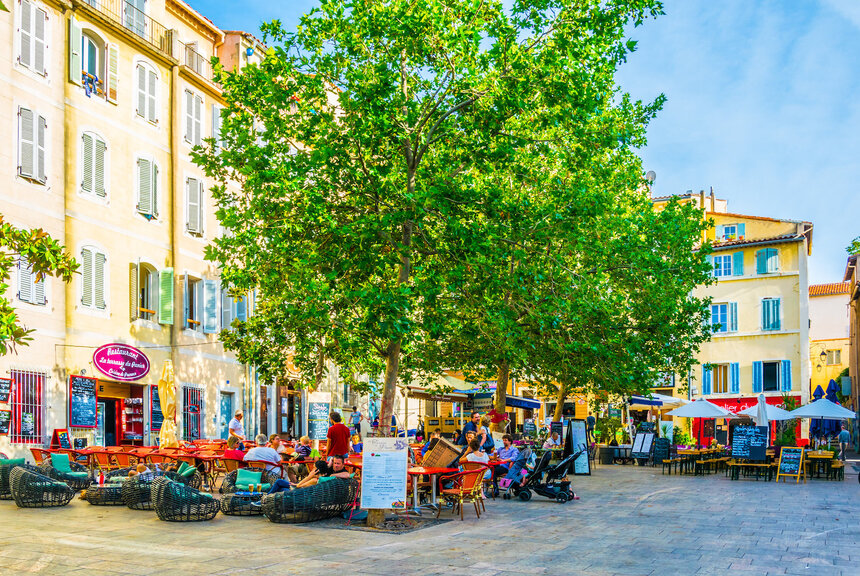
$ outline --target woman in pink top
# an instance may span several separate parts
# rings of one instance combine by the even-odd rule
[[[243,460],[245,454],[243,451],[236,449],[236,447],[239,441],[236,436],[230,436],[227,441],[227,448],[224,452],[223,457],[229,459]]]

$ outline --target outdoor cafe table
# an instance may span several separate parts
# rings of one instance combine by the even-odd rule
[[[430,475],[431,497],[430,506],[435,508],[437,506],[436,499],[436,488],[438,475],[443,474],[455,473],[460,470],[457,468],[453,468],[412,466],[407,469],[407,474],[412,477],[413,491],[413,508],[419,510],[418,499],[418,491],[417,489],[418,477],[422,475]]]
[[[830,451],[806,451],[805,456],[810,467],[810,476],[818,478],[822,476],[828,479],[834,454]]]

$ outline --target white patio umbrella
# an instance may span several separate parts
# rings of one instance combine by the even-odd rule
[[[765,408],[767,421],[779,421],[792,419],[793,417],[788,411],[773,405],[765,404]],[[755,405],[748,408],[737,413],[739,415],[744,415],[752,417],[756,421],[757,425],[763,425],[758,423],[756,417],[760,408],[758,403]]]
[[[791,418],[818,418],[839,420],[840,419],[855,419],[855,413],[825,398],[821,398],[789,412]]]
[[[634,410],[647,410],[655,407],[659,407],[663,409],[678,407],[690,403],[687,400],[679,397],[670,396],[652,392],[645,396],[631,396],[628,402],[628,408]]]
[[[699,399],[667,413],[668,415],[681,417],[694,418],[731,418],[735,415],[733,413],[704,399]],[[701,444],[701,427],[700,425],[699,444]]]

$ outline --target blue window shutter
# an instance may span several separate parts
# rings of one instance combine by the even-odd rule
[[[778,272],[779,268],[778,250],[771,248],[766,250],[767,256],[766,268],[768,273]]]
[[[770,300],[764,299],[761,302],[761,330],[770,330],[769,326],[770,318],[769,314],[770,310],[769,301]]]
[[[708,255],[707,257],[707,261],[711,269],[711,272],[715,277],[716,273],[714,266],[714,259],[713,255]]]
[[[755,361],[752,363],[753,371],[753,392],[758,393],[762,392],[763,372],[763,363],[760,361]]]
[[[781,383],[781,389],[783,392],[787,392],[791,391],[792,387],[791,364],[791,360],[783,360],[781,363],[781,369],[782,374]]]
[[[744,254],[742,251],[733,253],[732,257],[733,265],[733,276],[743,276],[744,272]]]
[[[242,297],[236,300],[236,318],[240,321],[244,322],[247,318],[247,300],[245,294]]]
[[[218,324],[217,309],[217,297],[218,293],[216,280],[203,280],[203,329],[204,333],[216,333]]]
[[[730,393],[739,393],[739,363],[730,363]]]
[[[745,237],[745,224],[743,223],[738,223],[737,226],[737,232],[738,238],[742,238]]]
[[[724,227],[723,225],[717,225],[715,228],[715,233],[716,241],[719,242],[723,241],[725,236]]]
[[[711,395],[711,385],[712,373],[711,369],[707,366],[703,365],[702,370],[702,395]]]
[[[763,274],[767,273],[767,259],[766,250],[759,250],[755,252],[756,272],[758,274]]]
[[[729,305],[729,323],[728,330],[735,333],[738,329],[738,324],[737,303],[732,301]]]
[[[780,299],[772,299],[771,302],[771,329],[776,330],[781,330],[781,315],[780,306],[781,302]]]

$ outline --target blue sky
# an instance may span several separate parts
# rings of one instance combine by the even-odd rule
[[[638,99],[651,100],[662,92],[669,100],[649,129],[649,145],[641,151],[646,169],[657,172],[654,194],[665,195],[713,187],[718,197],[727,199],[732,212],[811,221],[815,225],[810,271],[810,283],[841,281],[846,257],[844,247],[860,233],[860,65],[860,0],[665,0],[666,15],[630,32],[640,46],[619,73],[620,85]],[[261,1],[189,0],[194,7],[223,28],[257,32],[261,21],[279,18],[288,28],[296,26],[299,16],[318,3],[314,0]]]

